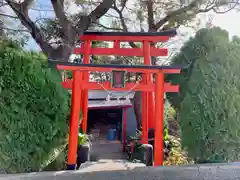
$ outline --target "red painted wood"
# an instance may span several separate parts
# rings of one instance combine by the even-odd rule
[[[110,82],[105,82],[101,83],[102,85],[102,86],[94,82],[87,82],[89,83],[85,83],[83,87],[82,85],[82,89],[97,90],[103,90],[103,86],[106,89],[110,90],[121,91],[126,91],[131,90],[135,85],[134,91],[138,91],[153,92],[155,88],[155,84],[153,83],[147,84],[149,85],[140,84],[136,85],[135,83],[126,83],[125,87],[123,88],[111,88],[111,86]],[[179,92],[179,85],[171,85],[171,83],[165,83],[164,86],[164,91],[167,92]],[[67,89],[72,89],[72,80],[68,79],[64,82],[62,82],[63,87]]]
[[[137,68],[118,68],[100,67],[92,67],[74,66],[56,65],[57,69],[60,70],[80,71],[86,71],[97,72],[95,71],[101,72],[105,72],[120,71],[118,70],[130,72],[149,73],[156,73],[160,72],[160,71],[165,73],[166,74],[175,74],[180,73],[181,70],[179,69],[155,69]]]
[[[94,41],[92,40],[103,41],[114,41],[118,40],[124,42],[128,41],[139,42],[145,41],[156,42],[167,42],[169,40],[169,36],[108,36],[86,35],[82,35],[81,37],[80,35],[80,40],[89,40]]]
[[[84,133],[87,133],[87,128],[88,112],[88,89],[84,89],[82,93],[83,93],[82,108],[82,113],[83,117],[82,122],[82,129]],[[84,64],[88,64],[90,63],[90,59],[89,55],[91,46],[91,42],[92,41],[89,40],[85,41],[83,46],[84,48],[83,58],[83,62]],[[83,84],[88,83],[89,79],[89,73],[87,72],[83,72]]]
[[[127,56],[143,56],[143,52],[144,53],[141,48],[91,48],[90,50],[90,54],[93,55],[110,55]],[[151,47],[150,52],[151,56],[167,56],[168,54],[168,49],[164,48],[157,48]],[[80,47],[82,48],[75,48],[74,50],[74,54],[83,54],[84,52],[84,48]]]
[[[80,86],[82,79],[82,72],[77,71],[73,73],[74,82],[73,80],[72,99],[71,115],[70,126],[69,136],[68,153],[68,165],[75,165],[76,163],[77,146],[78,142],[78,135],[79,119],[81,102],[82,98],[81,89],[81,84]]]
[[[154,92],[147,92],[149,93],[148,96],[149,110],[149,117],[148,128],[154,128],[154,117],[155,105],[154,107],[155,103],[153,93]]]
[[[170,83],[165,83],[164,86],[164,92],[179,92],[179,88],[180,90],[179,85],[173,85]]]
[[[149,107],[148,96],[148,92],[142,92],[142,112],[142,142],[143,144],[147,144],[148,142],[148,130],[149,112]],[[148,41],[144,41],[143,44],[143,49],[144,65],[150,65],[151,63],[151,50],[150,45]],[[151,83],[150,78],[150,74],[143,74],[142,84],[145,85],[147,85]]]
[[[164,74],[162,73],[158,73],[156,77],[155,96],[155,133],[154,138],[155,136],[154,147],[154,166],[162,166],[163,164],[163,151],[164,133]]]
[[[121,41],[118,40],[114,41],[114,49],[120,49],[120,42]]]

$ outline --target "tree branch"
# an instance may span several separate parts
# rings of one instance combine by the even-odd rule
[[[123,26],[123,31],[126,32],[128,32],[128,29],[126,24],[124,18],[122,11],[118,9],[116,3],[114,3],[113,9],[118,13],[120,20],[122,28]],[[129,45],[133,48],[137,48],[137,45],[133,42],[129,42]]]
[[[167,15],[163,18],[157,23],[156,23],[155,27],[156,31],[159,29],[173,17],[183,13],[187,13],[186,12],[193,9],[198,5],[199,1],[200,0],[195,0],[193,1],[188,5],[178,9],[178,10],[172,12]]]
[[[19,3],[21,4],[11,1],[13,0],[5,0],[15,13],[21,22],[29,31],[31,35],[36,42],[41,48],[43,52],[51,58],[56,49],[55,49],[47,42],[39,28],[35,25],[33,21],[29,18],[27,9],[25,8],[29,7],[30,3],[34,2],[32,1],[28,0],[23,3]]]
[[[194,0],[188,5],[178,9],[178,10],[172,12],[167,15],[157,23],[156,22],[155,29],[157,30],[159,29],[172,18],[178,15],[180,15],[187,12],[193,10],[195,14],[204,13],[208,12],[212,10],[216,13],[222,14],[228,12],[233,9],[238,5],[240,4],[239,2],[222,2],[218,3],[215,1],[209,1],[205,9],[201,9],[197,10],[197,7],[200,2],[201,4],[201,1],[199,0]],[[228,5],[228,4],[232,4],[234,5],[225,11],[221,12],[217,11],[217,8],[221,6]]]
[[[149,32],[156,31],[156,28],[154,22],[153,6],[153,1],[152,0],[148,0],[147,2],[147,6],[148,20]]]
[[[228,12],[232,10],[237,7],[240,3],[238,2],[234,2],[233,6],[228,8],[227,10],[223,11],[221,11],[221,12],[217,10],[217,6],[218,8],[219,4],[218,5],[216,4],[209,6],[204,9],[200,9],[197,11],[197,15],[199,13],[204,13],[208,12],[212,10],[216,13],[219,14],[223,14]],[[223,5],[225,4],[221,4],[219,5]]]
[[[7,15],[9,14],[0,13],[0,17],[1,16],[14,19],[18,19],[18,17],[17,16]]]
[[[107,13],[107,12],[112,6],[115,1],[116,0],[103,0],[103,2],[99,5],[90,13],[88,17],[91,19],[91,22],[95,22],[106,13]]]
[[[109,27],[99,23],[93,23],[96,24],[98,26],[103,28],[107,30],[111,30],[120,31],[125,31],[121,28],[119,28]]]
[[[78,33],[83,33],[92,23],[96,23],[98,19],[104,15],[112,6],[115,1],[116,0],[104,0],[87,16],[80,16],[80,19],[78,23],[77,22],[77,27],[80,27],[78,28],[77,29]],[[80,35],[82,34],[77,34]]]
[[[30,18],[28,14],[29,9],[32,4],[35,0],[26,0],[21,3],[11,0],[6,0],[6,3],[10,6],[17,16],[21,22],[26,28],[30,33],[42,50],[49,58],[56,59],[64,60],[64,61],[68,60],[71,54],[78,36],[83,34],[85,30],[89,27],[92,22],[95,22],[102,16],[111,8],[113,3],[116,0],[104,0],[87,16],[79,16],[78,25],[77,27],[73,27],[73,22],[69,20],[65,14],[64,9],[64,0],[51,0],[54,12],[61,28],[61,32],[63,35],[63,43],[56,48],[52,47],[47,38],[39,27]]]
[[[58,20],[60,25],[63,29],[62,34],[65,36],[61,37],[67,41],[65,42],[72,44],[70,45],[74,45],[75,41],[75,39],[77,35],[76,31],[74,30],[72,22],[69,20],[65,14],[64,9],[64,0],[51,0],[52,5],[56,16]]]
[[[15,32],[28,32],[28,33],[30,32],[26,29],[15,29],[4,27],[0,28],[2,29]]]
[[[28,16],[28,11],[30,7],[34,2],[36,0],[24,0],[20,5],[21,10],[24,14]]]
[[[122,12],[126,6],[126,4],[128,0],[121,0],[121,6],[122,6],[120,10]]]

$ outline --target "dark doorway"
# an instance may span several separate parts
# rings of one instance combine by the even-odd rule
[[[93,136],[101,138],[106,138],[107,140],[107,135],[108,131],[110,128],[118,130],[117,131],[117,139],[115,140],[121,140],[122,136],[122,108],[114,109],[108,108],[110,109],[89,109],[88,114],[87,134],[92,134],[92,136]]]

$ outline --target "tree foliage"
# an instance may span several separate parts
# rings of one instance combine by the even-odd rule
[[[177,64],[182,63],[189,66],[180,77],[170,77],[172,81],[181,85],[181,91],[177,97],[172,97],[172,100],[179,109],[182,140],[182,144],[188,150],[189,156],[193,158],[198,162],[215,162],[232,161],[240,158],[240,143],[240,130],[239,126],[240,108],[239,102],[240,94],[240,84],[239,80],[240,76],[239,69],[240,65],[240,61],[239,51],[240,45],[234,42],[229,41],[227,32],[218,28],[212,28],[210,29],[203,29],[198,32],[195,37],[188,41],[181,50],[178,56],[174,59],[173,64]]]
[[[21,20],[13,26],[4,25],[7,31],[17,33],[18,31],[28,33],[36,42],[44,53],[50,58],[63,60],[67,61],[73,50],[80,35],[85,31],[96,25],[106,30],[117,31],[140,31],[153,32],[160,31],[171,28],[178,28],[182,25],[189,25],[195,20],[197,15],[201,13],[206,13],[211,11],[223,13],[235,8],[240,3],[235,0],[223,0],[219,1],[201,0],[193,0],[189,1],[183,0],[173,0],[169,1],[159,0],[148,0],[144,1],[134,0],[83,0],[51,0],[48,4],[44,1],[25,0],[21,1],[3,0],[0,4],[0,9],[4,12],[0,14],[1,18],[8,19]],[[17,24],[21,24],[23,26],[14,26]],[[132,42],[130,46],[135,46]],[[8,9],[8,11],[3,10]]]
[[[183,70],[181,75],[178,74],[174,75],[167,75],[166,80],[171,82],[174,84],[179,84],[181,89],[181,93],[167,93],[167,96],[173,106],[177,109],[179,109],[181,103],[184,98],[189,86],[188,85],[189,80],[191,76],[194,64],[197,60],[205,57],[208,53],[216,51],[216,47],[217,48],[220,46],[219,41],[219,39],[225,39],[227,43],[228,41],[228,32],[216,27],[217,28],[202,29],[197,32],[195,36],[196,37],[191,37],[183,46],[180,50],[180,54],[179,52],[171,61],[171,64],[176,64],[185,66]]]
[[[68,121],[67,116],[69,112],[68,93],[60,85],[61,80],[59,74],[55,71],[45,67],[47,60],[45,55],[23,51],[22,48],[14,43],[3,41],[0,48],[0,134],[0,168],[4,168],[10,173],[20,172],[39,171],[45,165],[54,149],[64,144],[68,130]]]

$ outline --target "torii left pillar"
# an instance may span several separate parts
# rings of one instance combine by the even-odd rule
[[[75,170],[76,164],[76,160],[77,156],[76,152],[78,144],[78,131],[79,125],[80,111],[82,95],[82,91],[81,86],[83,78],[83,73],[80,71],[74,71],[73,74],[73,78],[72,97],[71,118],[70,121],[69,140],[68,149],[68,157],[67,170]]]

